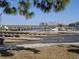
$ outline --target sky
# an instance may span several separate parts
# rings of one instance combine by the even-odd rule
[[[11,15],[3,14],[1,18],[1,24],[4,25],[37,25],[42,22],[55,23],[60,23],[67,24],[79,21],[79,0],[70,0],[69,4],[66,6],[65,10],[62,11],[57,13],[53,11],[53,8],[51,12],[47,13],[43,13],[41,10],[34,7],[31,7],[30,10],[32,10],[36,13],[35,14],[31,19],[27,19],[23,16],[17,15]],[[2,11],[1,9],[0,12]]]

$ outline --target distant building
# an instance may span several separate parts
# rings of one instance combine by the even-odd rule
[[[79,24],[75,24],[75,26],[76,30],[79,30]]]

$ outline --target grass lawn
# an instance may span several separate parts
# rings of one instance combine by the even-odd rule
[[[24,49],[20,48],[13,50],[4,51],[0,51],[0,56],[1,54],[0,59],[79,59],[79,46],[71,45],[54,45],[52,46],[47,47],[35,48],[28,48]],[[4,54],[5,54],[5,55],[4,56]],[[8,56],[8,54],[9,54],[9,55]]]

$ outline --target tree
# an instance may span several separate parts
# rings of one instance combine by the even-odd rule
[[[41,26],[48,26],[48,23],[46,22],[42,22],[38,25]]]
[[[79,25],[79,22],[74,23],[77,25]]]
[[[72,27],[76,26],[75,25],[75,23],[71,23],[67,26]]]
[[[56,25],[59,27],[63,27],[65,25],[61,24]]]
[[[0,0],[0,7],[3,8],[3,13],[10,14],[18,14],[19,13],[21,15],[26,17],[27,18],[31,18],[34,14],[34,13],[32,10],[30,13],[29,9],[31,6],[32,5],[37,8],[41,9],[44,13],[50,12],[52,9],[52,8],[57,12],[63,10],[67,4],[68,4],[69,0]],[[14,3],[16,2],[17,4],[17,6],[12,6],[11,2]]]

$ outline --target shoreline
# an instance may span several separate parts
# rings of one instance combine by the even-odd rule
[[[23,44],[19,45],[21,44],[15,46],[27,48],[32,48],[43,47],[55,45],[79,45],[79,43],[75,43],[77,42],[73,43],[42,43],[30,44]]]

